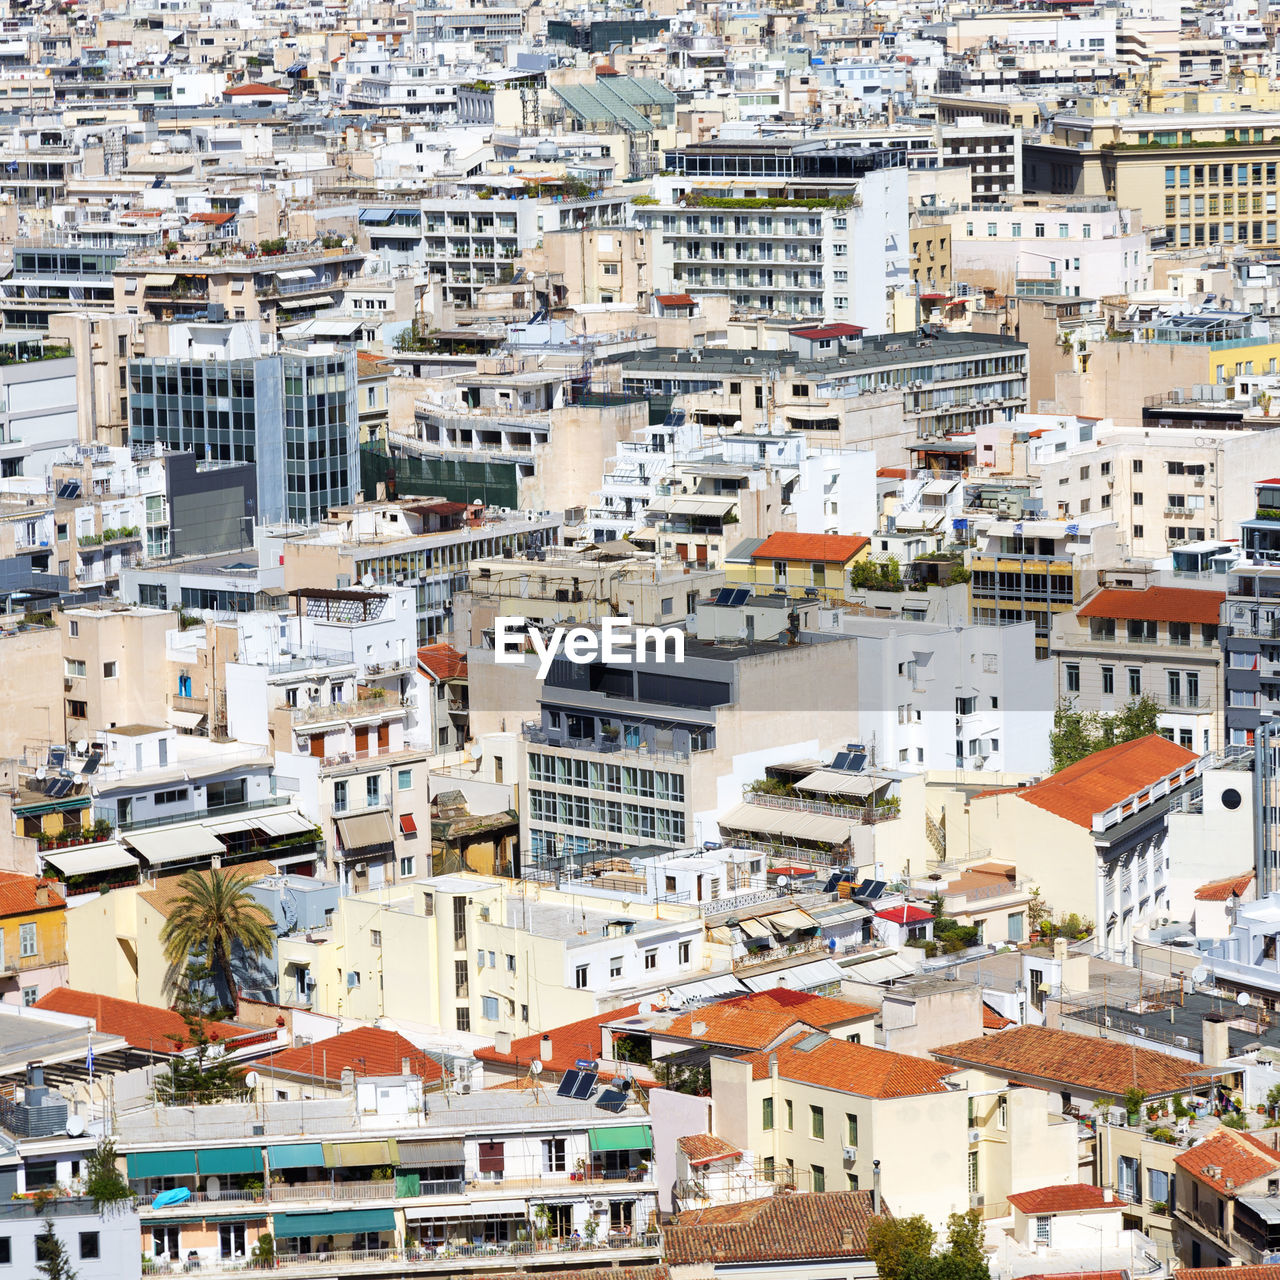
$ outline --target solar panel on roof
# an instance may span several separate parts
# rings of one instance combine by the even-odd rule
[[[583,1073],[576,1070],[570,1070],[565,1073],[561,1080],[557,1089],[557,1096],[569,1097],[574,1095],[574,1091],[580,1082]]]
[[[590,1096],[597,1083],[598,1076],[596,1072],[587,1071],[582,1073],[571,1095],[574,1099],[585,1100]]]
[[[81,493],[81,485],[79,481],[64,481],[59,487],[56,496],[58,499],[67,500],[78,498]]]
[[[620,1090],[614,1089],[609,1089],[600,1093],[596,1100],[595,1106],[614,1113],[620,1113],[626,1105],[626,1094]]]
[[[65,746],[50,747],[48,754],[48,767],[56,769],[60,769],[64,766],[67,752]]]
[[[70,792],[72,785],[72,780],[69,778],[62,778],[60,777],[52,781],[47,787],[46,794],[51,798],[60,798],[66,795]]]
[[[102,759],[102,752],[93,751],[88,757],[81,770],[82,774],[90,774],[96,771]]]

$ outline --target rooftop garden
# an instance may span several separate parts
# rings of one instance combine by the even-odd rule
[[[829,209],[838,211],[856,207],[859,202],[854,194],[836,197],[791,198],[729,197],[712,196],[695,191],[686,194],[681,202],[684,207],[690,208],[703,207],[716,209],[771,210],[781,208]]]

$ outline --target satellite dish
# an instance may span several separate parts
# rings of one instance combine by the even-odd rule
[[[641,859],[637,857],[634,857],[629,860],[629,864],[632,871],[638,873],[642,871],[643,867],[643,863]]]
[[[1192,977],[1192,982],[1198,985],[1205,983],[1210,976],[1209,971],[1206,966],[1198,966],[1193,970]]]
[[[776,885],[779,889],[785,889],[789,883],[789,879],[786,875],[782,875],[777,878]]]
[[[372,574],[367,573],[361,578],[361,584],[367,589],[372,589],[375,585],[375,580]]]
[[[537,1076],[541,1074],[543,1070],[542,1062],[538,1059],[534,1059],[530,1065],[530,1073],[535,1076]]]
[[[83,1135],[85,1131],[85,1121],[79,1114],[72,1114],[68,1116],[66,1124],[66,1133],[72,1137],[78,1137]]]
[[[77,753],[83,755],[87,752],[89,744],[87,740],[82,739],[77,741],[76,746]]]
[[[35,772],[35,777],[39,780],[44,780],[47,776],[47,769],[43,766],[38,766]]]
[[[251,1089],[256,1087],[260,1081],[259,1073],[251,1069],[244,1077],[244,1082],[247,1087]]]
[[[219,1199],[221,1194],[221,1187],[220,1178],[215,1175],[206,1179],[204,1188],[207,1199],[211,1201],[215,1201]]]
[[[638,1011],[642,1015],[648,1015],[653,1013],[654,1007],[651,1002],[645,1001],[640,1004]]]
[[[472,749],[472,755],[474,760],[478,761],[482,759],[484,752],[482,746],[478,741]]]
[[[1249,994],[1247,992],[1241,991],[1236,998],[1236,1004],[1243,1008],[1248,1007],[1251,1002]]]

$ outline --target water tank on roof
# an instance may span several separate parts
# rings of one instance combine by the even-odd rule
[[[550,139],[542,139],[535,147],[535,159],[542,161],[553,161],[558,158],[559,153],[556,143]]]

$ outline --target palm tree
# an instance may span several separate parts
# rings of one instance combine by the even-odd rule
[[[239,992],[232,970],[232,958],[237,945],[246,956],[255,957],[271,954],[274,943],[273,924],[269,912],[247,892],[254,878],[243,874],[214,870],[208,873],[186,872],[179,881],[180,896],[174,900],[160,935],[166,958],[176,971],[185,972],[190,955],[203,953],[211,968],[222,976],[232,1000],[233,1012],[238,1012]]]

